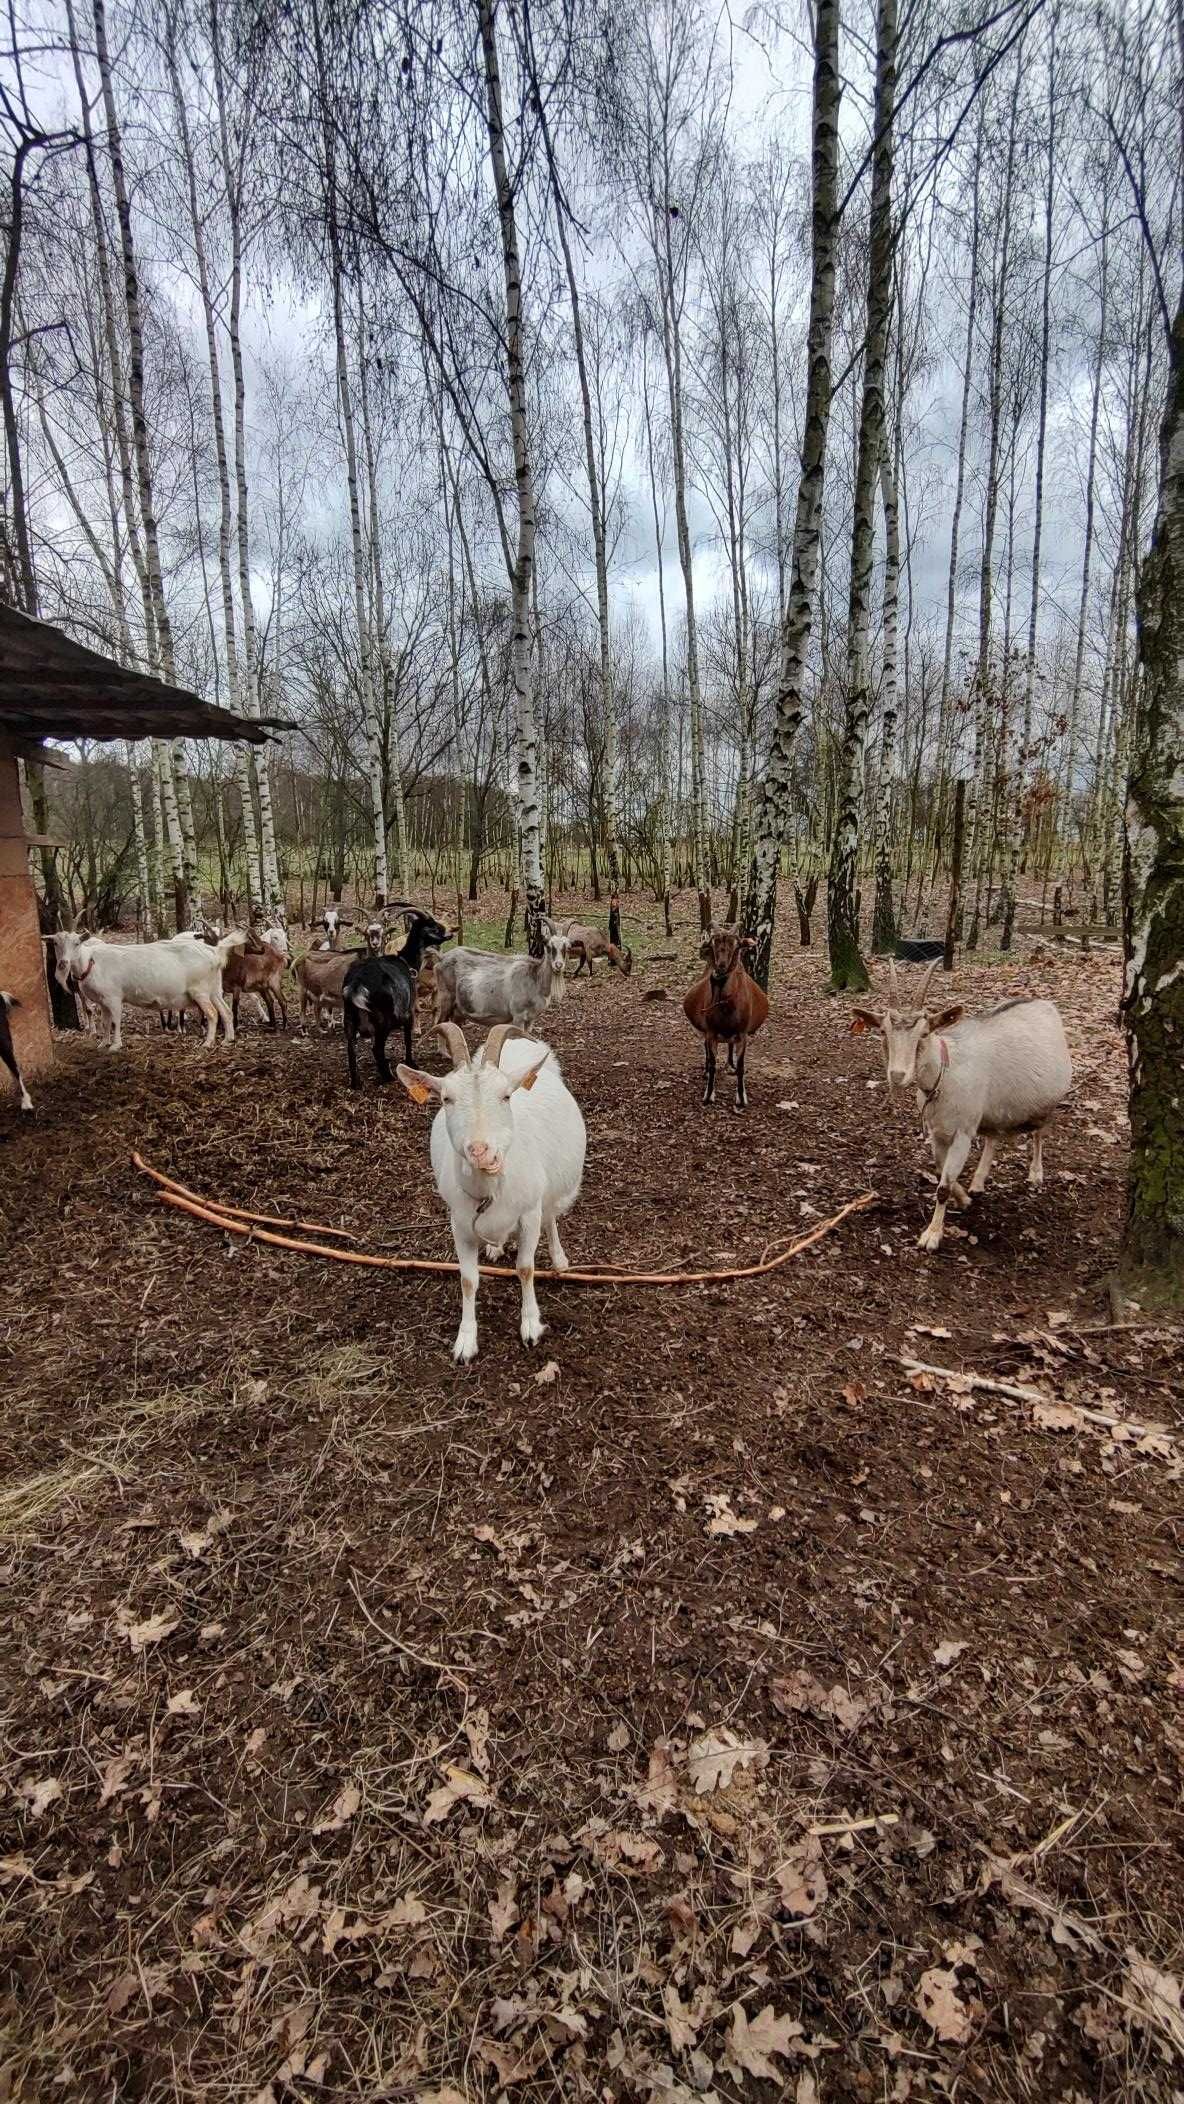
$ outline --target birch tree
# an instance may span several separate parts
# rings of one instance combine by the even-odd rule
[[[781,665],[772,737],[755,803],[753,824],[754,848],[743,925],[756,944],[751,969],[759,984],[768,987],[776,912],[776,891],[780,855],[792,819],[794,746],[804,713],[808,653],[814,623],[832,384],[832,361],[838,234],[838,123],[841,94],[838,0],[816,0],[812,116],[811,300],[806,350],[807,385],[787,603],[782,630]]]
[[[478,0],[488,146],[498,214],[505,294],[505,353],[517,504],[517,541],[511,583],[511,664],[516,706],[516,783],[521,845],[521,869],[528,948],[533,956],[542,954],[545,898],[542,863],[539,788],[539,754],[531,622],[537,524],[527,413],[522,306],[522,282],[514,192],[508,172],[496,23],[498,0]]]
[[[873,149],[863,378],[855,480],[848,629],[847,686],[838,791],[838,806],[828,879],[828,939],[833,989],[863,991],[870,983],[861,954],[857,889],[857,868],[864,761],[871,702],[870,622],[876,503],[884,445],[885,364],[892,305],[892,187],[897,50],[897,0],[878,0]]]

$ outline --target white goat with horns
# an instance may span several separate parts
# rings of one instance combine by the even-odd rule
[[[930,1017],[924,1003],[938,959],[925,975],[915,1007],[903,1009],[895,965],[889,961],[891,1004],[882,1014],[857,1007],[854,1028],[871,1027],[882,1033],[889,1086],[913,1087],[939,1179],[936,1207],[918,1245],[929,1253],[939,1249],[949,1200],[964,1208],[984,1188],[1001,1141],[1008,1134],[1027,1131],[1031,1139],[1030,1185],[1043,1184],[1043,1135],[1046,1124],[1071,1087],[1073,1071],[1060,1013],[1052,1001],[1021,998],[1004,1001],[978,1017],[966,1018],[961,1004],[950,1005]],[[958,1180],[979,1135],[983,1138],[982,1152],[968,1193]]]
[[[535,1291],[534,1260],[541,1232],[546,1229],[552,1264],[558,1272],[569,1268],[557,1225],[580,1194],[586,1147],[585,1121],[550,1048],[526,1037],[507,1047],[514,1025],[497,1024],[473,1059],[458,1025],[448,1022],[438,1028],[452,1055],[452,1071],[441,1077],[400,1064],[396,1074],[415,1102],[438,1096],[441,1107],[431,1130],[431,1164],[439,1193],[447,1207],[461,1275],[462,1313],[452,1355],[460,1362],[472,1361],[478,1350],[476,1307],[481,1242],[497,1257],[508,1240],[517,1238],[516,1266],[521,1288],[520,1338],[530,1347],[544,1334]]]

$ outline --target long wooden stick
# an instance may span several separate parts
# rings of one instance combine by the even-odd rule
[[[370,1268],[453,1275],[460,1269],[454,1261],[380,1255],[354,1250],[346,1250],[273,1232],[221,1208],[220,1202],[200,1201],[180,1188],[171,1188],[157,1175],[160,1202],[206,1223],[241,1238],[326,1259]],[[838,1227],[847,1217],[872,1205],[879,1194],[869,1191],[844,1205],[838,1212],[789,1244],[782,1252],[748,1266],[716,1271],[674,1272],[633,1272],[572,1269],[564,1272],[541,1270],[535,1276],[557,1283],[596,1285],[675,1285],[695,1283],[724,1283],[764,1275],[784,1265]],[[513,1280],[518,1275],[512,1266],[481,1265],[481,1276]],[[135,1165],[148,1171],[148,1165],[134,1156]]]
[[[258,1214],[218,1200],[216,1209],[222,1214],[270,1227],[291,1229],[353,1242],[357,1240],[357,1236],[348,1231],[296,1218]],[[155,1168],[134,1150],[131,1157],[133,1165],[161,1187],[180,1195],[199,1205],[205,1203],[197,1193]]]

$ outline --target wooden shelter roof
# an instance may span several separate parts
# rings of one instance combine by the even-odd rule
[[[20,741],[85,738],[99,741],[150,737],[242,740],[261,746],[275,733],[292,727],[275,718],[246,718],[204,700],[189,691],[128,668],[77,641],[59,629],[0,602],[0,732]]]

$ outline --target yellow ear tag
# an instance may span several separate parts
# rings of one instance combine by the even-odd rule
[[[419,1081],[414,1080],[405,1084],[408,1094],[414,1102],[420,1105],[427,1103],[431,1092]]]
[[[536,1069],[525,1076],[520,1085],[523,1088],[528,1091],[532,1090],[538,1077],[539,1069]]]
[[[868,1027],[867,1022],[861,1017],[857,1016],[852,1019],[850,1026],[850,1030],[851,1034],[862,1034]]]

